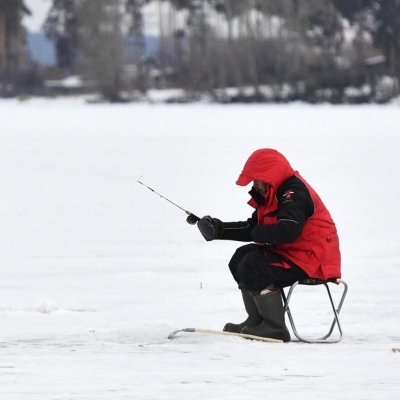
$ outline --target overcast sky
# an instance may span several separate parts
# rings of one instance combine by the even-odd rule
[[[26,28],[31,32],[37,32],[41,30],[42,26],[52,2],[51,0],[24,0],[28,8],[32,11],[32,15],[24,17],[23,23]]]
[[[28,8],[32,11],[32,15],[24,17],[23,23],[30,33],[42,31],[42,27],[52,3],[52,0],[24,0]],[[155,11],[156,7],[154,4],[151,4],[147,6],[146,5],[144,13],[146,22],[145,25],[145,33],[154,35],[158,33],[158,29],[157,12]]]

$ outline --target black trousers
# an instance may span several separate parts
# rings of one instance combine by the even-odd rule
[[[272,284],[281,288],[290,286],[298,280],[307,279],[308,276],[301,268],[285,257],[272,251],[269,247],[252,244],[248,244],[238,248],[232,257],[229,263],[230,270],[235,280],[238,284],[239,288],[251,291],[260,291]]]

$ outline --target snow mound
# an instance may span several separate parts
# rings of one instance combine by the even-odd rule
[[[35,308],[34,306],[34,311],[45,314],[49,314],[55,312],[59,310],[59,306],[58,305],[54,300],[48,299],[41,299],[36,302]]]

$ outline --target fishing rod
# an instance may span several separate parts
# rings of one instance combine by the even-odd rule
[[[154,190],[139,180],[143,177],[142,176],[136,181],[147,188],[153,192],[158,195],[162,198],[169,202],[178,208],[184,211],[188,216],[186,220],[189,224],[194,225],[201,219],[194,214],[189,211],[186,210],[170,200]]]

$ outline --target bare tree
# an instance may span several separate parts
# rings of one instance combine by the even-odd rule
[[[121,93],[123,88],[123,42],[121,28],[121,2],[113,0],[81,0],[79,11],[80,17],[80,35],[82,42],[82,50],[86,61],[86,65],[89,77],[93,79],[98,89],[105,99],[114,102],[122,101]]]
[[[140,92],[145,93],[148,88],[147,76],[143,65],[145,49],[144,22],[142,11],[144,5],[150,2],[147,0],[125,0],[125,12],[130,18],[128,26],[128,34],[133,42],[133,60],[136,70],[134,81],[134,88],[139,90]]]
[[[243,70],[248,64],[247,60],[242,60],[243,56],[243,51],[246,51],[246,45],[242,45],[243,39],[238,31],[235,35],[233,26],[234,22],[249,11],[249,1],[233,0],[218,0],[220,1],[213,1],[216,11],[222,14],[225,20],[227,30],[226,37],[221,37],[220,40],[222,42],[220,56],[224,58],[220,61],[221,67],[220,69],[227,82],[239,89],[239,92],[241,92],[245,81],[244,76],[246,75]]]
[[[344,0],[154,0],[159,6],[160,47],[157,62],[160,68],[160,82],[175,83],[190,91],[206,91],[211,93],[234,85],[242,95],[245,87],[251,85],[256,98],[262,98],[262,86],[267,84],[277,89],[276,96],[287,83],[292,87],[308,88],[310,93],[321,87],[337,86],[342,90],[357,75],[362,76],[363,51],[362,32],[365,28],[365,16],[373,14],[376,28],[373,32],[376,43],[386,56],[388,73],[395,77],[400,75],[399,25],[397,15],[400,10],[400,0],[358,0],[350,3]],[[149,84],[146,60],[143,9],[152,0],[53,0],[53,6],[45,25],[48,35],[57,41],[58,64],[65,69],[71,68],[80,54],[103,96],[112,101],[119,101],[125,84],[123,77],[127,54],[123,36],[128,34],[132,44],[130,61],[134,64],[135,75],[133,87],[145,93]],[[358,72],[352,76],[338,66],[339,57],[342,53],[343,33],[342,15],[358,23],[360,35],[354,43],[360,51]]]

